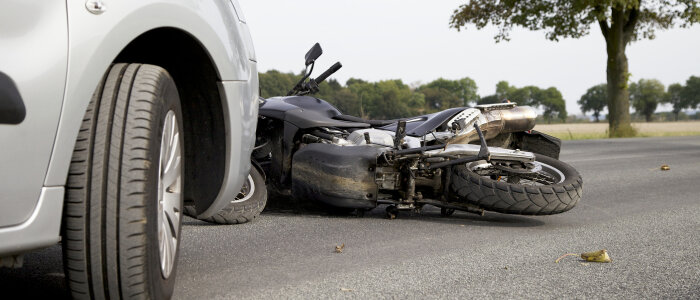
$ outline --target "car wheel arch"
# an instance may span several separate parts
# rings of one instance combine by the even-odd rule
[[[184,199],[186,203],[203,200],[203,203],[211,203],[217,197],[223,183],[225,174],[227,144],[226,131],[226,115],[224,111],[226,104],[218,85],[220,80],[216,66],[203,44],[187,32],[176,28],[166,27],[150,30],[133,39],[119,54],[112,63],[129,62],[147,63],[160,66],[168,71],[176,83],[180,96],[183,114],[185,145],[185,192]]]

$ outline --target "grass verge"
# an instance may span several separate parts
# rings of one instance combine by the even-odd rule
[[[554,136],[564,140],[599,139],[608,138],[608,124],[603,122],[598,123],[577,123],[555,124],[537,124],[534,129]],[[636,137],[653,137],[676,136],[687,136],[700,135],[700,122],[696,121],[683,121],[679,122],[645,122],[633,123],[630,129],[636,132]]]
[[[553,133],[547,133],[558,138],[562,140],[574,140],[597,139],[602,139],[609,138],[607,133],[593,132],[584,133],[579,132],[575,133],[565,132],[557,132]],[[700,135],[700,131],[691,131],[687,132],[639,132],[635,137],[639,138],[644,137],[659,137],[682,136],[691,136]]]

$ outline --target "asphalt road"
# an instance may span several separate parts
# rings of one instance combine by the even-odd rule
[[[575,141],[564,143],[561,159],[573,165],[584,177],[584,197],[577,207],[564,214],[542,217],[513,216],[491,213],[481,216],[458,212],[451,218],[440,218],[438,209],[429,209],[418,215],[402,214],[398,220],[385,220],[382,206],[362,218],[329,216],[322,213],[283,211],[265,212],[255,223],[235,226],[214,226],[191,219],[185,220],[184,241],[181,246],[176,293],[176,299],[296,298],[607,298],[700,298],[700,137],[655,138]],[[65,294],[65,278],[62,273],[60,246],[27,255],[24,269],[0,269],[0,284],[3,292],[19,291],[33,295],[57,297]],[[608,264],[584,263],[575,257],[568,257],[558,264],[553,261],[563,253],[592,251],[606,248],[614,261]],[[344,253],[334,253],[335,246],[345,243]],[[661,164],[669,164],[671,171],[660,171]]]

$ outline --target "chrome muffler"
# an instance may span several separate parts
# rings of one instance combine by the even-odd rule
[[[535,121],[537,114],[533,108],[528,106],[515,106],[515,103],[507,103],[503,104],[480,105],[475,108],[469,108],[455,116],[447,123],[449,127],[453,129],[455,134],[448,142],[448,144],[466,144],[479,139],[478,134],[473,126],[475,122],[480,128],[483,133],[486,140],[491,139],[502,133],[507,133],[531,130],[535,125]]]

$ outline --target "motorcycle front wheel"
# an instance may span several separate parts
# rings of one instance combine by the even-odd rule
[[[561,213],[572,209],[581,198],[583,182],[579,173],[571,166],[558,160],[542,155],[536,154],[536,160],[531,163],[509,162],[493,162],[479,161],[453,167],[450,188],[457,201],[476,205],[485,210],[509,214],[534,215],[547,215]]]

